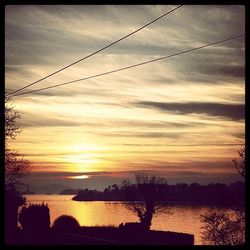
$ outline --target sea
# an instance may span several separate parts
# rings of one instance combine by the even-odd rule
[[[50,215],[51,225],[53,225],[54,220],[61,215],[70,215],[76,218],[81,226],[118,226],[122,223],[131,222],[138,222],[138,217],[124,206],[122,202],[118,201],[76,201],[72,200],[73,195],[53,195],[31,194],[25,196],[27,200],[27,204],[43,203],[47,204],[50,210]],[[201,221],[201,215],[214,209],[219,210],[223,210],[227,212],[225,208],[219,208],[207,206],[201,206],[179,205],[172,205],[166,206],[162,212],[154,215],[152,222],[151,229],[157,230],[177,232],[193,234],[195,239],[195,245],[203,245],[202,237],[203,224]]]

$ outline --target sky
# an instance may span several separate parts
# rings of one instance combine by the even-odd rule
[[[219,182],[228,183],[242,179],[233,166],[231,159],[237,156],[237,152],[245,143],[245,36],[205,48],[126,70],[45,90],[12,97],[12,103],[21,116],[18,123],[22,131],[10,145],[32,163],[31,174],[24,180],[33,185],[41,185],[58,183],[73,187],[104,189],[108,184],[119,183],[125,178],[132,178],[135,172],[142,171],[159,176],[166,177],[169,183],[192,182],[202,183]],[[82,58],[130,33],[176,7],[171,5],[7,5],[5,11],[5,92],[9,93],[25,86],[73,62]],[[20,93],[87,77],[176,53],[245,33],[245,7],[238,5],[185,5],[131,36],[101,52],[17,93]]]

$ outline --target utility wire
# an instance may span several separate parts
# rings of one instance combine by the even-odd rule
[[[102,73],[87,77],[71,81],[66,82],[59,84],[46,87],[38,89],[25,92],[13,95],[11,96],[17,96],[36,92],[53,88],[61,86],[68,84],[86,80],[91,79],[105,75],[106,75],[120,71],[143,65],[157,61],[158,61],[172,57],[190,52],[201,49],[207,47],[217,44],[221,43],[238,38],[243,36],[246,34],[242,34],[235,36],[231,37],[221,40],[207,44],[194,48],[179,52],[169,55],[154,59],[140,63],[132,65],[114,70]]]
[[[25,86],[12,92],[7,94],[7,96],[18,92],[31,86],[48,78],[70,67],[92,56],[104,50],[121,41],[138,32],[148,26],[160,19],[173,12],[179,8],[183,6],[184,5],[180,5],[175,8],[169,11],[157,18],[141,27],[134,31],[117,40],[106,46],[84,57],[68,65],[67,65],[60,69],[40,79]]]

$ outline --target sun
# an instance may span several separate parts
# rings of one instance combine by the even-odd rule
[[[63,161],[70,165],[70,171],[73,172],[89,172],[93,171],[96,167],[97,164],[98,166],[101,162],[100,157],[100,155],[103,151],[103,147],[100,145],[89,144],[85,143],[87,144],[74,144],[68,145],[64,148],[67,152],[68,153],[63,156]],[[76,177],[72,179],[86,179],[85,175],[82,177]]]
[[[87,175],[80,175],[78,176],[71,176],[68,178],[73,179],[86,179],[91,178]]]

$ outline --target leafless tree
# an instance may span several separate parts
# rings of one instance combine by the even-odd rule
[[[8,185],[13,184],[15,185],[20,184],[20,181],[22,177],[28,174],[29,174],[30,168],[30,162],[27,160],[23,159],[21,155],[15,151],[7,148],[6,150],[5,148],[5,184]]]
[[[238,152],[240,159],[238,160],[235,158],[232,159],[233,163],[234,163],[235,167],[238,171],[240,175],[244,178],[245,178],[245,147],[243,148],[241,148]]]
[[[16,136],[20,131],[20,129],[18,125],[17,126],[17,121],[20,117],[20,115],[15,111],[14,110],[13,106],[11,103],[11,99],[7,97],[5,97],[5,145],[9,139],[10,139],[14,140]]]
[[[125,194],[127,200],[122,203],[125,207],[135,213],[139,218],[140,222],[144,229],[149,230],[151,225],[152,219],[154,214],[159,212],[166,211],[166,207],[165,203],[159,202],[158,197],[159,191],[160,193],[161,188],[166,187],[166,181],[164,178],[153,176],[149,177],[146,173],[135,173],[135,184],[130,183],[130,181],[126,180],[123,181],[123,187]]]
[[[219,245],[243,245],[245,241],[245,215],[239,210],[232,210],[230,214],[226,213],[218,212],[216,211],[211,213],[211,212],[201,216],[201,221],[204,223],[202,235],[203,242],[206,244]]]
[[[201,216],[201,220],[204,224],[202,234],[203,243],[207,244],[222,245],[241,245],[245,244],[245,209],[241,207],[233,208],[228,213],[215,211],[213,212],[209,212]],[[243,148],[238,151],[240,157],[240,161],[235,158],[231,159],[234,163],[236,168],[241,176],[245,179],[245,148]]]
[[[17,121],[20,117],[20,116],[14,109],[10,102],[11,102],[10,98],[5,98],[5,182],[6,186],[13,185],[11,186],[16,185],[21,183],[20,180],[23,176],[29,173],[30,167],[30,163],[28,160],[24,160],[22,156],[16,151],[10,148],[8,144],[9,140],[15,140],[16,137],[20,130],[19,126],[17,125]]]

